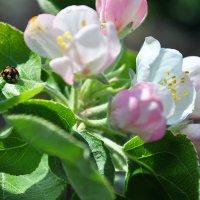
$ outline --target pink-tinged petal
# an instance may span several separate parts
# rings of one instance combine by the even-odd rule
[[[121,49],[121,44],[116,31],[113,23],[108,22],[106,25],[105,30],[102,32],[105,34],[108,46],[109,52],[109,54],[107,62],[105,66],[105,68],[106,68],[114,62],[114,61],[120,53]]]
[[[184,71],[189,74],[188,75],[190,79],[193,83],[195,87],[196,91],[195,107],[193,112],[190,116],[190,118],[195,119],[200,119],[200,86],[200,57],[195,56],[191,56],[183,59],[183,71]]]
[[[118,127],[122,129],[126,129],[127,126],[132,124],[135,120],[137,120],[139,113],[138,100],[134,96],[130,90],[123,90],[114,97],[112,101],[111,108],[111,112],[112,110],[111,116],[112,120],[111,121],[112,125]],[[127,106],[124,106],[125,105]]]
[[[120,31],[130,23],[135,21],[135,19],[134,18],[140,6],[141,1],[135,0],[102,0],[98,1],[99,0],[96,1],[96,5],[97,11],[100,17],[100,20],[104,23],[111,21],[114,23],[117,30],[118,31]]]
[[[59,58],[53,59],[50,63],[51,68],[59,75],[63,78],[64,81],[70,85],[74,84],[73,83],[74,76],[73,71],[73,66],[70,60],[68,59],[70,58],[65,57],[61,57]]]
[[[134,87],[129,90],[125,90],[120,92],[113,98],[111,102],[110,121],[114,128],[118,128],[125,132],[135,135],[139,136],[146,142],[154,141],[164,136],[166,127],[166,120],[163,114],[163,106],[161,101],[157,95],[152,87],[147,83],[139,83]]]
[[[193,111],[189,116],[190,119],[194,119],[199,120],[200,118],[200,87],[197,87],[196,85],[196,94],[195,105]]]
[[[134,18],[135,18],[132,28],[133,30],[137,28],[142,23],[146,17],[148,12],[148,5],[146,0],[142,0],[139,8]]]
[[[194,145],[197,151],[199,159],[200,159],[200,124],[188,124],[185,128],[181,130],[181,133],[186,135],[190,138]]]
[[[174,116],[175,108],[175,104],[171,93],[166,87],[155,83],[149,82],[142,82],[138,84],[133,88],[138,88],[138,92],[140,88],[141,92],[142,91],[140,95],[140,98],[144,100],[147,99],[151,98],[158,102],[162,102],[163,110],[163,114],[166,118],[170,118],[173,114]],[[143,91],[142,89],[143,87]],[[146,91],[145,89],[146,87]]]
[[[89,7],[85,6],[70,6],[62,10],[56,15],[53,25],[53,27],[62,31],[63,32],[68,32],[73,36],[77,34],[79,30],[88,25],[94,24],[99,25],[99,20],[96,11]]]
[[[55,17],[53,15],[47,14],[42,14],[32,18],[29,22],[27,27],[24,33],[24,38],[27,45],[30,49],[38,54],[43,57],[50,58],[54,58],[62,56],[62,52],[60,47],[57,43],[57,36],[59,32],[53,29],[52,24]]]
[[[163,118],[161,118],[160,122],[156,123],[157,124],[154,124],[155,129],[153,133],[149,139],[148,138],[148,142],[151,142],[156,141],[160,139],[165,135],[166,127],[166,120],[163,116]]]
[[[185,128],[181,130],[181,133],[186,135],[190,138],[193,139],[197,139],[199,138],[200,140],[200,124],[188,124]]]
[[[96,10],[99,16],[101,22],[105,22],[105,16],[104,15],[105,11],[106,1],[104,0],[96,0]]]
[[[200,57],[194,56],[189,56],[191,57],[187,57],[183,59],[183,71],[187,71],[189,72],[189,76],[191,80],[192,80],[195,85],[196,86],[200,87]]]

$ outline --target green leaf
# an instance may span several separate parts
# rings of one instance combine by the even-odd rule
[[[1,64],[0,69],[1,71],[4,67],[10,65],[16,67],[20,75],[20,79],[14,84],[10,84],[5,81],[1,76],[0,79],[0,90],[1,88],[0,97],[0,108],[1,106],[0,112],[4,111],[9,107],[13,105],[17,104],[27,99],[32,97],[38,93],[43,89],[44,85],[40,80],[41,72],[41,60],[39,56],[30,51],[24,42],[23,35],[20,31],[14,28],[7,24],[0,23],[0,61]],[[14,98],[14,100],[11,99]]]
[[[183,135],[173,136],[169,131],[164,138],[156,142],[152,143],[145,143],[137,137],[134,138],[124,145],[124,149],[130,159],[129,168],[126,181],[126,199],[140,199],[149,200],[153,199],[178,200],[198,200],[198,176],[199,178],[197,156],[194,148],[190,140]],[[146,192],[141,192],[141,189]]]
[[[123,47],[123,49],[120,55],[117,60],[113,65],[112,67],[108,69],[108,71],[111,70],[113,71],[113,69],[115,70],[120,68],[121,66],[125,65],[125,69],[122,74],[121,76],[124,78],[128,78],[129,76],[129,69],[131,69],[135,71],[136,71],[136,61],[137,53],[134,51],[127,48]]]
[[[27,90],[23,92],[19,95],[17,95],[11,98],[0,101],[0,112],[4,112],[9,108],[22,102],[26,100],[27,99],[31,98],[42,91],[45,85],[44,83],[32,83],[34,84],[29,84],[33,86],[32,90],[27,88]]]
[[[20,104],[17,106],[9,110],[9,113],[16,114],[29,114],[38,116],[43,118],[54,123],[55,124],[65,130],[70,131],[72,127],[76,124],[76,119],[74,114],[71,110],[70,108],[66,107],[62,104],[55,102],[47,100],[40,100],[32,99],[34,100],[30,100],[23,102],[25,103]]]
[[[57,13],[62,9],[68,6],[75,5],[85,5],[89,6],[93,8],[95,7],[95,0],[38,0],[38,2],[41,7],[44,11],[52,14],[56,14]]]
[[[107,177],[111,184],[113,184],[114,180],[115,170],[112,161],[109,151],[104,144],[100,138],[98,138],[95,136],[86,131],[82,131],[78,133],[87,143],[92,153],[94,159],[96,163],[99,173]]]
[[[12,124],[19,134],[34,146],[42,151],[47,153],[50,155],[58,157],[61,159],[69,181],[72,185],[74,189],[81,199],[86,200],[103,200],[110,200],[114,198],[111,187],[108,183],[91,165],[89,161],[89,156],[87,148],[83,144],[76,140],[70,135],[65,132],[53,124],[41,118],[35,116],[23,115],[10,115],[6,117],[11,124]]]
[[[37,0],[39,4],[39,5],[41,8],[43,10],[48,13],[55,15],[59,12],[59,8],[55,5],[49,0]]]
[[[65,188],[65,184],[63,180],[58,178],[50,171],[48,167],[47,156],[44,156],[40,163],[39,167],[32,173],[27,175],[15,176],[10,175],[2,173],[0,175],[0,199],[5,200],[55,200],[59,198],[63,192]]]
[[[14,130],[9,128],[10,129],[7,130],[11,132],[9,136],[4,139],[0,139],[0,172],[3,172],[8,173],[14,175],[19,175],[26,174],[30,173],[36,169],[39,163],[41,158],[41,154],[16,134]]]
[[[58,157],[49,156],[48,161],[49,166],[52,172],[57,176],[62,179],[67,183],[67,181],[68,183],[67,178],[65,173],[61,162],[60,159],[56,158]]]

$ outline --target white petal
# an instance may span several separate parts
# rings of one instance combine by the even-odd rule
[[[24,38],[26,43],[30,49],[38,54],[43,57],[49,58],[53,58],[60,57],[62,54],[60,46],[57,43],[57,39],[58,31],[54,30],[52,26],[53,21],[55,17],[53,15],[47,14],[42,14],[40,15],[32,18],[29,22],[24,34]]]
[[[74,44],[76,52],[79,56],[80,57],[76,60],[78,61],[82,61],[80,62],[84,67],[83,72],[83,74],[85,70],[85,74],[90,73],[97,73],[103,70],[106,63],[108,59],[109,53],[109,51],[107,41],[105,37],[101,32],[98,26],[96,25],[90,25],[81,30],[76,36],[74,42]]]
[[[53,59],[50,63],[51,68],[59,75],[62,77],[65,82],[71,85],[73,84],[73,77],[74,79],[73,70],[73,66],[70,60],[68,59],[70,58],[65,57],[61,57],[59,58]]]
[[[137,72],[136,74],[137,82],[149,81],[150,79],[150,67],[149,65],[144,63],[140,63],[138,67],[137,65]]]
[[[99,25],[99,20],[96,11],[86,6],[70,6],[60,11],[55,18],[54,22],[53,27],[58,29],[64,32],[68,32],[73,36],[81,29],[86,25],[97,24]]]
[[[150,80],[154,82],[159,83],[161,80],[169,78],[165,74],[169,72],[170,77],[171,76],[175,75],[179,77],[182,72],[182,54],[176,50],[172,49],[161,49],[161,50],[158,57],[156,59],[150,66],[151,75]]]
[[[195,101],[196,96],[196,92],[193,84],[189,79],[187,76],[184,84],[179,84],[176,89],[177,97],[179,98],[176,102],[175,100],[176,107],[174,115],[168,120],[168,124],[175,124],[184,120],[187,116],[193,112]]]
[[[159,41],[154,38],[150,36],[145,38],[145,41],[137,56],[136,61],[137,66],[138,66],[142,63],[144,63],[148,65],[149,65],[154,62],[155,58],[156,59],[160,52],[161,46],[159,42]],[[139,72],[139,68],[137,68],[138,73]]]

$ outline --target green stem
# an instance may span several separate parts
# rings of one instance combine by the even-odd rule
[[[122,157],[125,163],[127,163],[127,159],[128,160],[126,155],[125,152],[124,152],[122,147],[108,138],[102,136],[96,135],[101,138],[101,139],[104,143],[104,144],[115,152]]]
[[[87,127],[91,128],[95,128],[93,129],[98,130],[104,132],[106,134],[114,135],[123,136],[124,138],[124,134],[107,126],[108,125],[107,122],[107,118],[102,119],[98,120],[93,120],[83,119],[78,116],[77,117],[79,121],[84,123]]]
[[[93,107],[89,108],[85,110],[81,113],[82,116],[87,117],[93,116],[104,112],[107,112],[108,107],[108,103],[107,103]]]
[[[73,97],[73,103],[72,101],[73,105],[73,108],[72,108],[75,114],[76,112],[77,114],[78,108],[78,104],[79,92],[79,88],[73,87],[72,90],[73,95],[72,93]]]
[[[45,85],[45,87],[44,91],[46,92],[52,97],[59,102],[67,106],[68,106],[68,101],[64,95],[60,92],[57,90],[56,90],[48,85]]]
[[[115,77],[119,77],[121,73],[125,70],[126,66],[124,63],[120,68],[114,71],[110,72],[107,74],[106,75],[107,78],[110,79]]]

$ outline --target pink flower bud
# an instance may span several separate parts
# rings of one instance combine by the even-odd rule
[[[108,23],[106,22],[111,21],[114,23],[117,30],[119,32],[129,24],[132,22],[133,23],[132,28],[132,29],[136,29],[143,21],[145,18],[147,14],[147,1],[145,0],[96,0],[96,9],[100,17],[101,22],[104,23]]]
[[[166,121],[164,116],[162,115],[163,111],[163,107],[160,98],[158,97],[151,84],[147,83],[139,83],[129,90],[124,90],[118,93],[113,99],[111,103],[110,119],[112,126],[122,130],[122,131],[136,135],[140,136],[144,141],[148,142],[155,141],[163,137],[165,133],[166,125]]]

